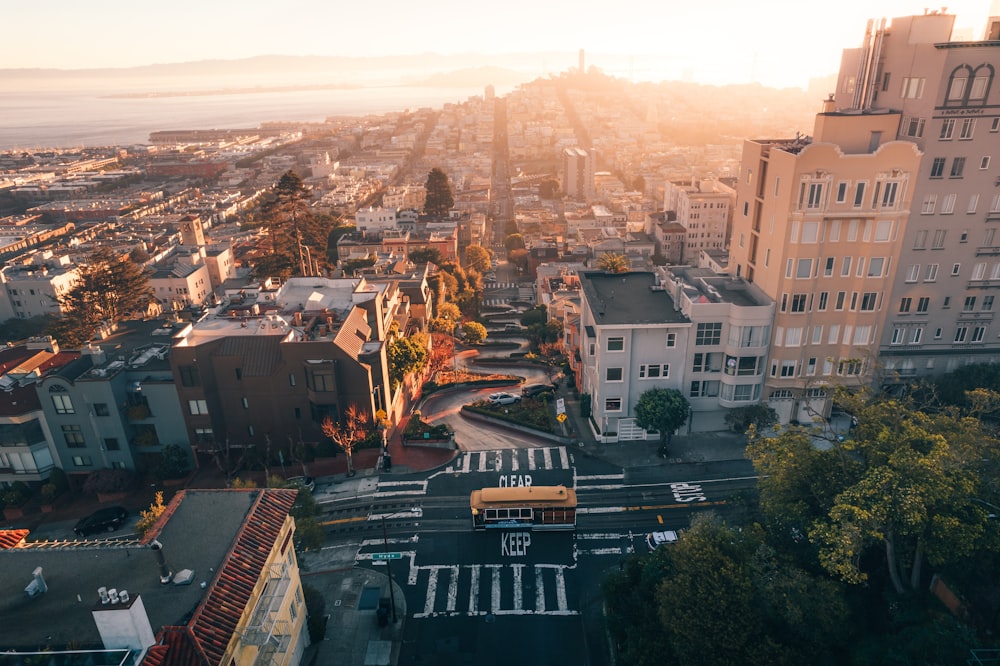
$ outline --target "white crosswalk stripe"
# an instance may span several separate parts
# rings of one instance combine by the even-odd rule
[[[537,447],[533,448],[504,449],[481,451],[469,451],[463,452],[448,471],[452,473],[489,472],[515,472],[526,469],[530,471],[543,470],[567,470],[572,468],[571,456],[565,447]]]
[[[616,532],[604,533],[579,532],[575,532],[574,553],[575,558],[581,555],[600,556],[618,556],[635,552],[634,542],[638,535],[631,533],[620,533]]]
[[[474,564],[470,565],[435,565],[411,566],[409,584],[416,585],[427,582],[423,610],[414,614],[415,618],[493,614],[504,615],[578,615],[579,611],[569,607],[565,571],[568,565],[548,564]]]
[[[585,475],[574,475],[574,488],[579,492],[609,490],[622,488],[624,484],[624,473],[619,473],[615,474]]]

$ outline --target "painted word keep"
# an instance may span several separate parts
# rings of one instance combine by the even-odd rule
[[[501,536],[501,553],[503,557],[521,557],[526,556],[528,547],[531,541],[529,532],[504,532]]]

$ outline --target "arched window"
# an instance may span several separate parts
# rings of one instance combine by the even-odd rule
[[[972,69],[966,65],[960,65],[953,70],[949,78],[945,101],[946,105],[962,105],[968,97],[969,81],[972,77]]]

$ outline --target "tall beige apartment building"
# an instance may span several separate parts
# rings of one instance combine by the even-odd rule
[[[830,413],[829,386],[839,383],[892,385],[919,374],[950,371],[962,363],[1000,360],[1000,326],[993,324],[995,295],[1000,287],[1000,181],[990,163],[993,152],[1000,152],[1000,93],[993,77],[1000,64],[1000,19],[991,19],[984,42],[950,42],[955,16],[930,12],[869,25],[861,48],[845,51],[836,90],[817,117],[813,136],[786,140],[749,140],[744,146],[731,245],[731,264],[738,275],[756,284],[777,303],[764,397],[784,420],[811,421]]]
[[[995,75],[1000,67],[1000,17],[990,18],[983,41],[951,41],[954,15],[929,12],[923,15],[896,18],[889,24],[870,25],[861,47],[844,52],[838,83],[837,108],[845,112],[879,112],[889,109],[898,111],[902,120],[895,136],[916,145],[925,154],[914,187],[913,204],[892,284],[886,323],[879,336],[879,355],[886,384],[909,381],[914,376],[952,371],[965,363],[1000,361],[1000,327],[995,320],[1000,283],[1000,172],[991,157],[1000,157],[1000,89]]]

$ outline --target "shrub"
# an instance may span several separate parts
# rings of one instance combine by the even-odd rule
[[[3,494],[3,499],[6,506],[19,507],[26,503],[31,498],[31,490],[25,483],[18,481],[12,484]]]
[[[61,494],[69,489],[70,486],[68,477],[65,472],[65,471],[60,468],[54,468],[50,474],[48,482],[56,486],[57,494]]]
[[[136,481],[136,474],[130,470],[118,469],[103,469],[95,471],[88,475],[83,486],[84,493],[105,494],[128,492],[134,488]]]
[[[40,492],[42,502],[46,504],[52,504],[59,495],[60,491],[56,485],[50,482],[42,485]]]
[[[316,588],[303,584],[302,589],[307,612],[307,627],[310,639],[313,643],[321,641],[325,638],[327,618],[325,612],[325,600],[322,594]]]
[[[164,446],[154,473],[158,480],[177,479],[184,477],[190,469],[189,458],[187,454],[179,445],[173,444]]]
[[[140,519],[136,523],[136,531],[141,535],[145,535],[148,530],[156,523],[160,516],[164,513],[166,506],[163,501],[163,491],[157,491],[154,500],[147,510],[142,510]]]

